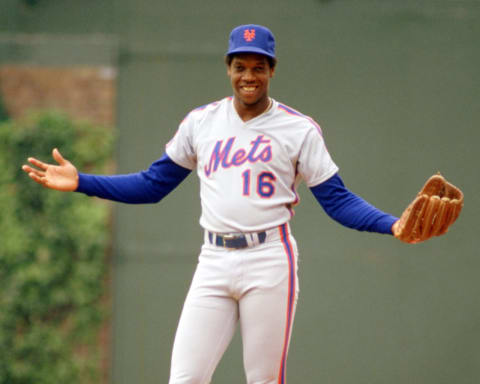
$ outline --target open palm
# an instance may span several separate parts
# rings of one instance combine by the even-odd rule
[[[32,157],[28,158],[29,163],[38,168],[35,168],[29,165],[23,165],[22,169],[28,174],[31,179],[45,187],[61,191],[73,191],[77,189],[78,185],[78,172],[75,166],[63,157],[56,147],[52,152],[52,156],[58,165],[49,164]]]

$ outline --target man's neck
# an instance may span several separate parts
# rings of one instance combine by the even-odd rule
[[[234,106],[240,118],[245,122],[246,122],[266,112],[270,108],[272,103],[271,99],[268,97],[263,100],[253,105],[248,105],[244,104],[240,101],[234,98]]]

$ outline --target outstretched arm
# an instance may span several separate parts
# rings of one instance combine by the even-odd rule
[[[416,197],[403,212],[400,219],[379,210],[351,192],[345,186],[337,174],[324,182],[310,189],[329,216],[345,226],[359,230],[391,234],[403,242],[412,244],[427,240],[434,236],[440,236],[446,233],[451,225],[456,221],[463,207],[464,197],[463,192],[457,187],[447,181],[439,174],[430,177]]]
[[[396,227],[397,217],[391,215],[381,211],[347,189],[344,185],[342,180],[338,174],[336,174],[326,181],[316,186],[310,188],[317,200],[328,215],[342,225],[361,231],[366,231],[387,234],[392,234]]]
[[[45,163],[33,157],[28,158],[29,163],[36,167],[28,165],[23,165],[22,169],[28,174],[31,179],[47,188],[63,191],[73,191],[77,190],[79,177],[76,167],[62,156],[56,147],[52,152],[52,156],[58,165]]]
[[[161,158],[154,162],[147,170],[135,173],[122,175],[104,176],[91,175],[80,173],[77,191],[88,195],[125,203],[136,204],[156,203],[162,199],[174,189],[190,174],[191,170],[174,163],[165,153]]]
[[[36,182],[46,187],[62,191],[74,191],[110,200],[132,204],[154,203],[159,201],[174,189],[190,174],[191,170],[174,163],[166,154],[156,161],[145,171],[123,175],[102,176],[79,173],[73,164],[63,158],[58,150],[54,149],[53,156],[59,165],[48,164],[34,158],[29,158],[28,161],[37,168],[25,164],[22,168]]]

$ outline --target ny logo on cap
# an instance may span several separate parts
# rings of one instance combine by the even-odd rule
[[[255,29],[245,29],[243,38],[244,36],[245,41],[250,42],[255,39]]]

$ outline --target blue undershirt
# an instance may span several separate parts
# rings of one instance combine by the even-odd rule
[[[190,174],[191,170],[180,166],[172,161],[165,153],[161,158],[153,163],[147,170],[136,173],[122,175],[102,176],[80,173],[77,191],[85,194],[119,202],[134,204],[140,204],[157,203],[172,191]],[[344,185],[339,175],[335,173],[333,177],[318,185],[310,188],[315,197],[328,215],[344,226],[358,230],[388,234],[392,234],[391,228],[397,218],[379,210],[348,190]]]
[[[190,174],[191,170],[187,169],[176,164],[165,154],[161,158],[156,161],[145,171],[123,175],[101,176],[79,173],[79,184],[76,191],[105,199],[131,204],[140,204],[157,203],[172,191]]]
[[[334,220],[347,227],[361,231],[375,232],[385,234],[392,234],[392,226],[399,218],[381,211],[347,189],[344,184],[338,173],[326,181],[316,186],[310,188],[315,197],[327,214]]]

